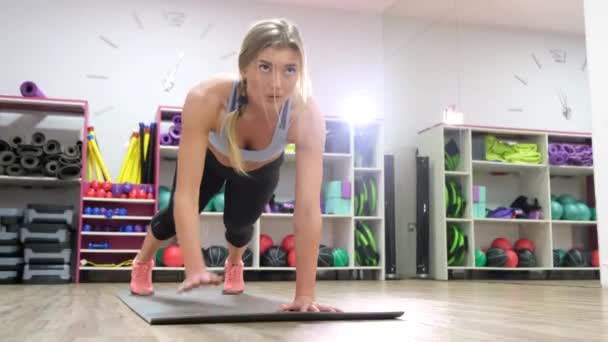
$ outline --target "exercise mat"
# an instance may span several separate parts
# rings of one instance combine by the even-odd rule
[[[183,294],[177,294],[175,289],[158,291],[152,296],[139,296],[131,294],[128,289],[122,291],[117,295],[126,305],[144,320],[152,325],[218,323],[286,321],[324,321],[347,320],[380,320],[393,319],[403,315],[403,311],[357,311],[333,313],[311,312],[278,312],[279,305],[286,303],[271,299],[247,294],[233,295],[223,295],[218,287],[202,287]]]

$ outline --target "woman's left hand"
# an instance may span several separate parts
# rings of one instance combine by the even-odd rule
[[[313,298],[307,297],[296,297],[291,304],[284,304],[280,306],[279,311],[288,311],[311,312],[343,312],[339,309],[325,304],[316,303]]]

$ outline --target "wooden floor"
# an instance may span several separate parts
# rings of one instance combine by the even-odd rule
[[[380,342],[379,338],[388,341],[608,341],[608,293],[599,287],[599,281],[512,281],[508,282],[403,280],[382,282],[368,281],[322,281],[318,283],[318,294],[321,301],[333,304],[345,310],[372,309],[406,311],[400,320],[363,322],[299,322],[155,326],[150,326],[137,316],[115,296],[116,292],[125,288],[126,284],[107,284],[0,286],[0,341],[248,341],[315,341],[319,340]],[[290,297],[293,286],[292,282],[248,282],[247,292],[254,294]],[[163,289],[173,289],[177,285],[164,283],[155,285]]]

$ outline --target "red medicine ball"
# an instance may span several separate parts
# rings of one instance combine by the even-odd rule
[[[266,252],[268,248],[272,247],[274,244],[273,240],[272,239],[269,235],[263,234],[261,234],[260,237],[260,255],[262,255]]]
[[[591,259],[591,263],[593,267],[598,267],[599,265],[599,250],[596,249],[592,251]]]
[[[296,265],[296,258],[295,249],[293,249],[288,252],[288,265],[291,267],[295,267]]]
[[[507,250],[506,253],[508,259],[505,265],[505,267],[507,267],[512,268],[517,266],[519,262],[519,259],[517,254],[512,250]]]
[[[289,252],[290,251],[295,248],[295,238],[294,234],[290,234],[290,235],[285,236],[283,240],[282,241],[282,245],[281,245],[284,250]]]
[[[528,239],[518,239],[514,245],[514,250],[517,251],[521,250],[522,249],[528,249],[533,252],[535,251],[535,245]]]
[[[166,248],[165,249],[162,256],[162,260],[164,265],[170,267],[180,267],[184,265],[183,256],[179,246],[175,245],[171,245]]]
[[[506,251],[514,249],[512,247],[512,246],[511,242],[507,239],[502,237],[499,237],[494,240],[491,245],[491,248],[500,248]]]

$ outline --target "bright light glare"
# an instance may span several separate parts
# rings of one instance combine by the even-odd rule
[[[372,121],[378,117],[377,107],[369,98],[361,96],[353,96],[355,97],[348,98],[343,104],[340,112],[340,116],[346,120],[354,124],[361,124]]]
[[[463,124],[464,120],[464,115],[462,112],[456,111],[455,105],[450,105],[444,109],[443,116],[443,122],[447,124],[452,125]]]

